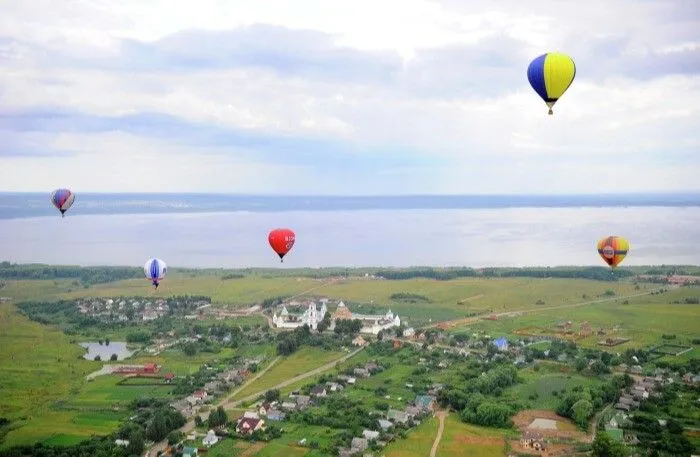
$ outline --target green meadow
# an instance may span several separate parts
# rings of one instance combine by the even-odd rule
[[[683,287],[660,294],[628,297],[660,288],[657,284],[569,279],[507,278],[465,278],[443,281],[422,278],[402,280],[342,279],[315,279],[289,274],[279,278],[251,273],[242,278],[224,280],[212,274],[175,273],[156,291],[144,280],[128,280],[85,287],[73,280],[5,280],[0,296],[12,298],[12,302],[93,296],[163,296],[193,294],[211,296],[215,306],[244,307],[278,296],[326,297],[347,302],[355,312],[397,312],[410,327],[465,317],[473,313],[523,312],[515,317],[500,317],[497,321],[483,320],[454,331],[482,331],[495,335],[510,335],[517,329],[530,326],[553,329],[559,321],[573,320],[575,330],[582,321],[588,321],[593,328],[616,328],[614,335],[633,339],[629,342],[609,349],[614,351],[660,344],[662,335],[677,335],[673,343],[686,344],[699,336],[700,306],[673,303],[700,296],[700,287]],[[171,388],[163,385],[118,385],[120,376],[101,376],[88,383],[84,376],[101,368],[101,363],[82,359],[83,351],[72,338],[53,328],[30,321],[19,313],[11,302],[0,304],[0,400],[0,415],[15,422],[5,437],[3,446],[41,441],[54,444],[72,444],[93,434],[105,434],[114,430],[127,413],[126,405],[134,399],[144,397],[171,398]],[[265,357],[261,370],[275,357],[275,344],[271,343],[224,350],[217,354],[200,352],[191,358],[172,348],[156,356],[138,355],[128,362],[157,362],[163,371],[183,375],[195,373],[201,365],[234,355]],[[386,402],[398,407],[415,394],[405,386],[416,366],[391,357],[391,368],[359,383],[347,394],[352,398]],[[557,402],[552,393],[595,381],[588,378],[547,369],[538,373],[522,370],[525,382],[505,391],[514,398],[531,398],[533,408],[552,408]],[[344,354],[306,347],[287,357],[283,357],[257,381],[245,387],[236,398],[260,392],[340,357]],[[438,455],[455,455],[467,446],[474,455],[501,455],[504,445],[486,440],[470,444],[458,437],[485,432],[461,423],[450,414]],[[314,455],[312,450],[294,445],[309,429],[304,427],[267,446],[231,444],[230,455]],[[386,456],[428,455],[437,429],[437,419],[430,419],[404,439],[389,445]],[[253,325],[267,323],[261,315],[223,320],[228,324]],[[331,372],[370,360],[372,356],[363,351]],[[401,292],[427,297],[427,301],[409,301],[395,298]],[[303,380],[282,389],[283,395],[312,381],[318,377]],[[454,372],[449,368],[434,374],[437,379],[449,380]],[[596,336],[577,341],[583,346],[598,347]],[[698,348],[675,359],[684,360],[698,356]],[[318,429],[314,439],[329,439],[325,430]],[[581,304],[611,297],[615,300],[602,303]],[[121,337],[123,331],[95,336]],[[375,395],[380,387],[390,399]]]

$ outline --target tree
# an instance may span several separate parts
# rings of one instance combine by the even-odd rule
[[[188,356],[192,356],[196,355],[197,351],[197,347],[194,343],[190,342],[187,342],[183,347],[183,353]]]
[[[586,359],[581,357],[582,358],[577,358],[574,365],[576,370],[576,371],[580,372],[584,370],[587,367],[588,363]]]
[[[94,358],[94,361],[101,361],[101,357],[100,355],[96,355]]]
[[[127,453],[130,455],[141,455],[143,451],[144,447],[144,440],[143,433],[140,428],[135,428],[129,436],[129,443],[126,448]]]
[[[224,425],[228,422],[228,418],[227,414],[224,409],[223,406],[219,406],[218,408],[210,413],[208,420],[208,424],[210,428],[218,427]]]
[[[181,441],[182,437],[183,437],[183,433],[178,430],[174,430],[169,433],[167,437],[168,443],[170,445],[174,445]]]
[[[582,399],[573,404],[571,408],[572,415],[571,413],[572,418],[579,426],[584,427],[586,426],[588,418],[590,417],[593,412],[593,405],[588,400]]]
[[[110,358],[111,361],[117,361],[118,359],[118,355],[115,353],[113,353]]]
[[[197,415],[196,414],[194,421],[196,427],[199,427],[203,425],[204,423],[204,422],[201,416]]]
[[[629,450],[621,443],[612,440],[612,438],[605,432],[602,431],[597,433],[592,445],[593,453],[593,457],[629,457]]]
[[[272,389],[265,392],[265,401],[268,402],[272,402],[280,399],[280,391],[277,389]]]

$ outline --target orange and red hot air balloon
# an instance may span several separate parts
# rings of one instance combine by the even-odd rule
[[[295,234],[291,229],[285,228],[278,228],[270,231],[268,238],[269,243],[272,248],[279,256],[283,263],[283,258],[292,248],[295,242]]]
[[[602,259],[613,269],[621,263],[628,253],[630,248],[629,242],[625,238],[618,236],[609,236],[599,240],[597,244],[597,250]]]

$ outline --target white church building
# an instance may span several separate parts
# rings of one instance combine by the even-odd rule
[[[395,327],[400,327],[401,323],[400,317],[389,310],[384,315],[374,315],[360,314],[351,312],[344,302],[340,301],[336,309],[331,318],[331,330],[335,327],[336,320],[341,319],[361,320],[363,325],[360,331],[362,333],[375,335],[384,330]]]
[[[305,310],[303,314],[299,315],[289,313],[286,306],[282,306],[280,314],[274,313],[272,318],[273,324],[276,328],[284,328],[291,329],[300,327],[306,324],[313,330],[317,330],[318,323],[322,321],[328,311],[325,303],[322,303],[321,307],[318,309],[316,303],[311,302]]]

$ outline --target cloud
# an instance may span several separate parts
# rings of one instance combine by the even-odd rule
[[[623,0],[619,2],[531,1],[475,2],[407,0],[378,2],[337,0],[331,10],[322,0],[297,0],[293,7],[282,1],[262,0],[245,4],[216,0],[205,0],[176,7],[163,1],[67,2],[47,8],[47,0],[31,0],[0,5],[0,136],[0,190],[40,190],[52,169],[63,169],[63,178],[87,189],[149,190],[154,186],[147,174],[159,170],[158,188],[179,189],[186,175],[188,190],[314,193],[548,192],[677,189],[700,189],[699,160],[700,60],[697,33],[700,19],[692,3],[679,0]],[[547,50],[561,50],[573,56],[578,66],[575,82],[548,116],[543,102],[531,89],[524,74],[531,59]],[[131,166],[138,170],[119,186],[112,170]],[[542,181],[537,170],[547,170],[552,178]],[[235,169],[233,180],[218,171]],[[594,175],[606,176],[590,186]]]

